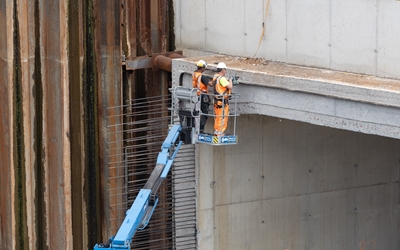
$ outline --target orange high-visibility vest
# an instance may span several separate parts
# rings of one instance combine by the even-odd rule
[[[192,87],[194,88],[198,88],[200,91],[197,92],[197,95],[200,95],[200,92],[207,93],[208,88],[207,85],[203,84],[201,80],[202,73],[201,72],[197,72],[195,71],[192,76]]]
[[[225,87],[220,84],[220,81],[222,77],[218,74],[217,73],[214,77],[214,87],[215,93],[216,95],[220,95],[231,94],[231,90],[229,88]],[[226,100],[228,97],[229,96],[225,96]]]

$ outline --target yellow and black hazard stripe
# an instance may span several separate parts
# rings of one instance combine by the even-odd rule
[[[218,136],[213,136],[213,141],[212,139],[213,143],[214,144],[219,144],[219,140]]]

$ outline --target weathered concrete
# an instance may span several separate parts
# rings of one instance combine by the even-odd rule
[[[199,167],[199,249],[367,249],[398,249],[400,245],[399,238],[399,178],[400,140],[335,129],[261,115],[242,115],[238,121],[238,135],[241,142],[235,146],[220,147],[200,146],[198,153],[200,158]]]
[[[176,48],[185,52],[186,49],[248,57],[257,57],[279,62],[325,68],[349,72],[363,73],[383,77],[400,78],[400,46],[398,42],[400,38],[400,1],[383,0],[366,2],[362,0],[341,1],[323,0],[288,1],[258,0],[238,1],[226,0],[214,1],[202,0],[196,1],[174,0],[176,36]]]
[[[399,99],[400,81],[319,69],[256,61],[248,59],[218,56],[201,57],[173,60],[173,83],[188,86],[192,83],[190,77],[195,67],[195,62],[201,58],[210,63],[209,68],[215,67],[212,63],[222,61],[228,65],[228,75],[240,74],[239,85],[234,86],[234,93],[242,94],[238,106],[241,115],[238,119],[236,128],[240,143],[236,146],[214,147],[203,145],[197,147],[198,167],[198,235],[199,249],[394,249],[400,248],[399,233],[399,177],[400,146],[399,135]],[[212,118],[204,130],[212,131]],[[207,70],[209,77],[214,73]],[[231,123],[227,133],[233,128]]]
[[[358,74],[353,74],[328,70],[266,62],[260,63],[244,58],[221,56],[208,56],[173,60],[175,81],[178,82],[178,77],[182,77],[183,84],[190,86],[190,75],[195,67],[194,63],[200,58],[209,62],[208,68],[216,68],[212,63],[222,61],[226,63],[228,68],[227,75],[240,74],[239,85],[235,86],[234,92],[241,95],[238,106],[239,113],[248,114],[260,114],[293,120],[341,129],[396,138],[400,138],[400,115],[399,111],[400,105],[400,80],[374,77]],[[209,71],[205,73],[211,77],[215,72]]]

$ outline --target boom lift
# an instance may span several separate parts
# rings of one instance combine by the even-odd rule
[[[171,122],[172,125],[166,138],[162,145],[161,151],[158,156],[156,165],[145,185],[139,192],[132,205],[126,212],[126,216],[116,235],[109,238],[107,242],[94,245],[94,250],[119,249],[131,249],[131,242],[137,230],[143,230],[148,224],[157,205],[158,199],[157,192],[161,184],[167,176],[172,166],[174,159],[183,143],[203,143],[213,145],[231,145],[237,143],[237,137],[235,134],[223,136],[215,136],[207,133],[199,134],[199,119],[202,114],[198,104],[201,99],[197,94],[197,88],[176,87],[171,89],[172,95]],[[231,115],[234,119],[234,133],[236,125],[236,102],[239,95],[231,94],[230,100],[234,100],[232,107],[233,111]],[[179,119],[179,124],[173,124],[176,119]]]

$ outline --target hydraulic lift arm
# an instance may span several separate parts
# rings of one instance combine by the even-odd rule
[[[172,113],[179,116],[180,124],[172,126],[167,137],[162,145],[161,151],[158,156],[156,166],[150,176],[143,189],[141,189],[130,209],[127,211],[126,216],[116,235],[109,238],[107,242],[95,245],[93,250],[118,249],[130,249],[133,238],[137,230],[141,230],[146,227],[155,209],[158,202],[157,192],[161,184],[169,172],[176,155],[182,143],[203,143],[211,145],[232,145],[237,144],[237,135],[214,136],[213,134],[203,134],[199,133],[199,121],[202,114],[199,109],[201,105],[197,105],[201,100],[197,94],[197,89],[181,87],[179,86],[171,90],[173,98]],[[231,105],[236,111],[236,102],[238,95],[233,95],[234,101]],[[235,111],[233,117],[237,116]]]
[[[157,192],[161,184],[169,172],[175,157],[178,152],[182,142],[178,140],[182,127],[179,125],[173,125],[167,137],[162,145],[161,151],[158,156],[156,166],[145,185],[140,191],[131,207],[127,212],[125,218],[116,235],[111,237],[107,242],[95,245],[93,250],[118,249],[130,249],[131,245],[132,239],[137,230],[141,230],[146,227],[156,207],[158,200]]]

